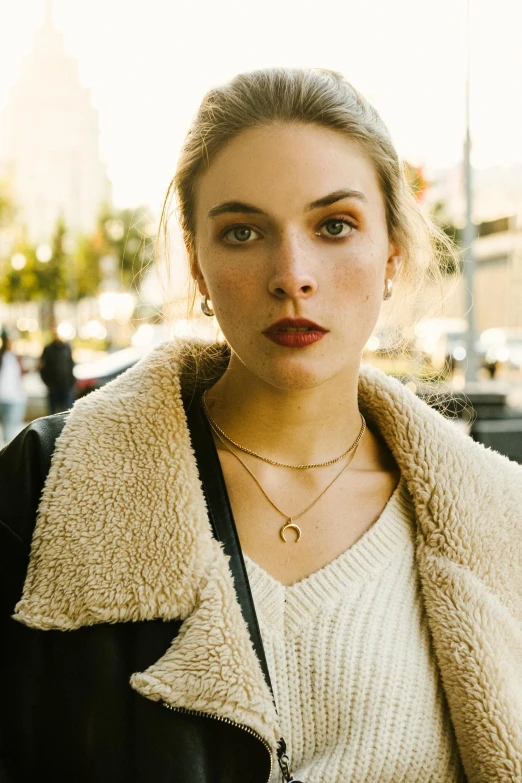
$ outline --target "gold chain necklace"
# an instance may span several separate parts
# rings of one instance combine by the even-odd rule
[[[366,424],[363,416],[361,413],[362,426],[358,436],[352,445],[341,455],[333,459],[324,462],[308,464],[294,465],[278,462],[263,456],[239,444],[230,438],[217,424],[214,420],[209,410],[205,400],[205,395],[202,395],[201,400],[206,415],[214,431],[219,435],[238,449],[254,457],[262,460],[274,466],[296,469],[308,469],[329,466],[338,462],[347,456],[352,450],[356,449],[364,433]]]
[[[329,483],[321,492],[317,498],[303,510],[296,515],[290,516],[278,507],[268,495],[262,486],[259,480],[240,456],[232,450],[228,444],[218,431],[213,427],[214,431],[219,439],[228,451],[239,460],[252,477],[266,498],[276,511],[282,515],[286,520],[285,524],[280,528],[279,535],[283,542],[288,543],[285,534],[286,530],[293,529],[296,533],[296,538],[294,543],[298,543],[302,534],[300,527],[294,521],[303,515],[315,505],[318,501],[341,475],[345,472],[356,454],[358,442],[347,463],[342,469]],[[362,434],[366,424],[363,416],[363,421]]]

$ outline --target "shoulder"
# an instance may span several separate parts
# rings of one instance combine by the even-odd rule
[[[67,419],[68,413],[62,413],[35,420],[0,452],[0,523],[25,544],[30,544],[40,497],[50,466],[57,439],[61,433]]]

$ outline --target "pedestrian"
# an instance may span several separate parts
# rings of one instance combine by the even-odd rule
[[[75,379],[73,372],[74,364],[70,344],[61,338],[54,323],[52,329],[52,340],[44,349],[39,363],[40,375],[48,390],[48,407],[50,415],[68,410],[73,405],[73,390]]]
[[[117,379],[78,401],[70,413],[35,421],[4,451],[0,461],[0,571],[3,575],[1,751],[6,781],[44,780],[107,783],[264,783],[282,780],[327,783],[522,781],[522,467],[473,441],[396,379],[360,362],[382,308],[396,303],[402,314],[424,282],[438,280],[441,235],[421,210],[408,187],[388,132],[373,107],[339,74],[324,70],[275,68],[243,74],[206,94],[185,141],[170,192],[176,198],[193,276],[205,316],[215,317],[225,338],[216,344],[180,339],[161,345]],[[168,196],[163,216],[173,212]]]
[[[7,331],[2,329],[0,351],[0,422],[2,426],[4,444],[10,442],[20,431],[23,427],[24,417],[26,406],[26,394],[22,380],[23,370],[21,362],[12,349],[12,342]]]

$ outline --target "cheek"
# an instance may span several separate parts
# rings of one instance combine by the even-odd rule
[[[335,278],[333,284],[337,290],[342,291],[344,296],[349,295],[351,302],[359,302],[363,306],[374,300],[377,296],[382,287],[383,275],[386,259],[380,247],[365,246],[348,255],[344,263],[337,265]]]
[[[377,322],[380,312],[384,287],[384,269],[386,260],[380,247],[374,247],[370,248],[366,245],[364,249],[351,255],[348,263],[338,267],[336,271],[336,279],[330,284],[334,299],[332,303],[334,309],[339,313],[341,326],[346,339],[355,351],[361,349],[371,335]]]
[[[219,297],[224,303],[229,302],[235,304],[253,295],[259,295],[259,274],[256,279],[252,277],[245,268],[234,268],[233,266],[223,264],[214,269],[212,274],[209,279],[209,285],[215,293],[216,298]]]
[[[255,280],[244,270],[237,270],[229,266],[222,265],[215,268],[209,277],[208,282],[212,303],[220,326],[226,333],[227,327],[234,329],[241,326],[247,320],[252,320],[255,314],[259,312],[260,304],[259,275]]]
[[[229,252],[222,252],[220,248],[213,250],[211,246],[204,254],[202,265],[204,276],[209,288],[215,299],[220,299],[223,305],[230,303],[232,307],[250,298],[259,298],[259,288],[263,284],[262,271],[266,266],[265,259],[252,255]]]

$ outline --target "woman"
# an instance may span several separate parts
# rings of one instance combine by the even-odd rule
[[[328,71],[273,69],[239,76],[206,96],[185,142],[169,196],[176,195],[192,270],[206,315],[215,315],[227,342],[223,345],[165,344],[118,379],[76,403],[71,413],[36,421],[3,453],[1,502],[4,618],[1,780],[238,782],[295,781],[522,781],[521,467],[473,442],[394,379],[361,364],[362,351],[376,323],[383,300],[413,295],[423,277],[435,278],[437,233],[417,211],[389,137],[375,110],[339,75]]]
[[[15,437],[22,430],[26,403],[26,395],[22,381],[23,371],[19,360],[12,350],[12,342],[7,333],[2,331],[2,340],[0,348],[0,421],[3,431],[3,440],[7,443]]]

